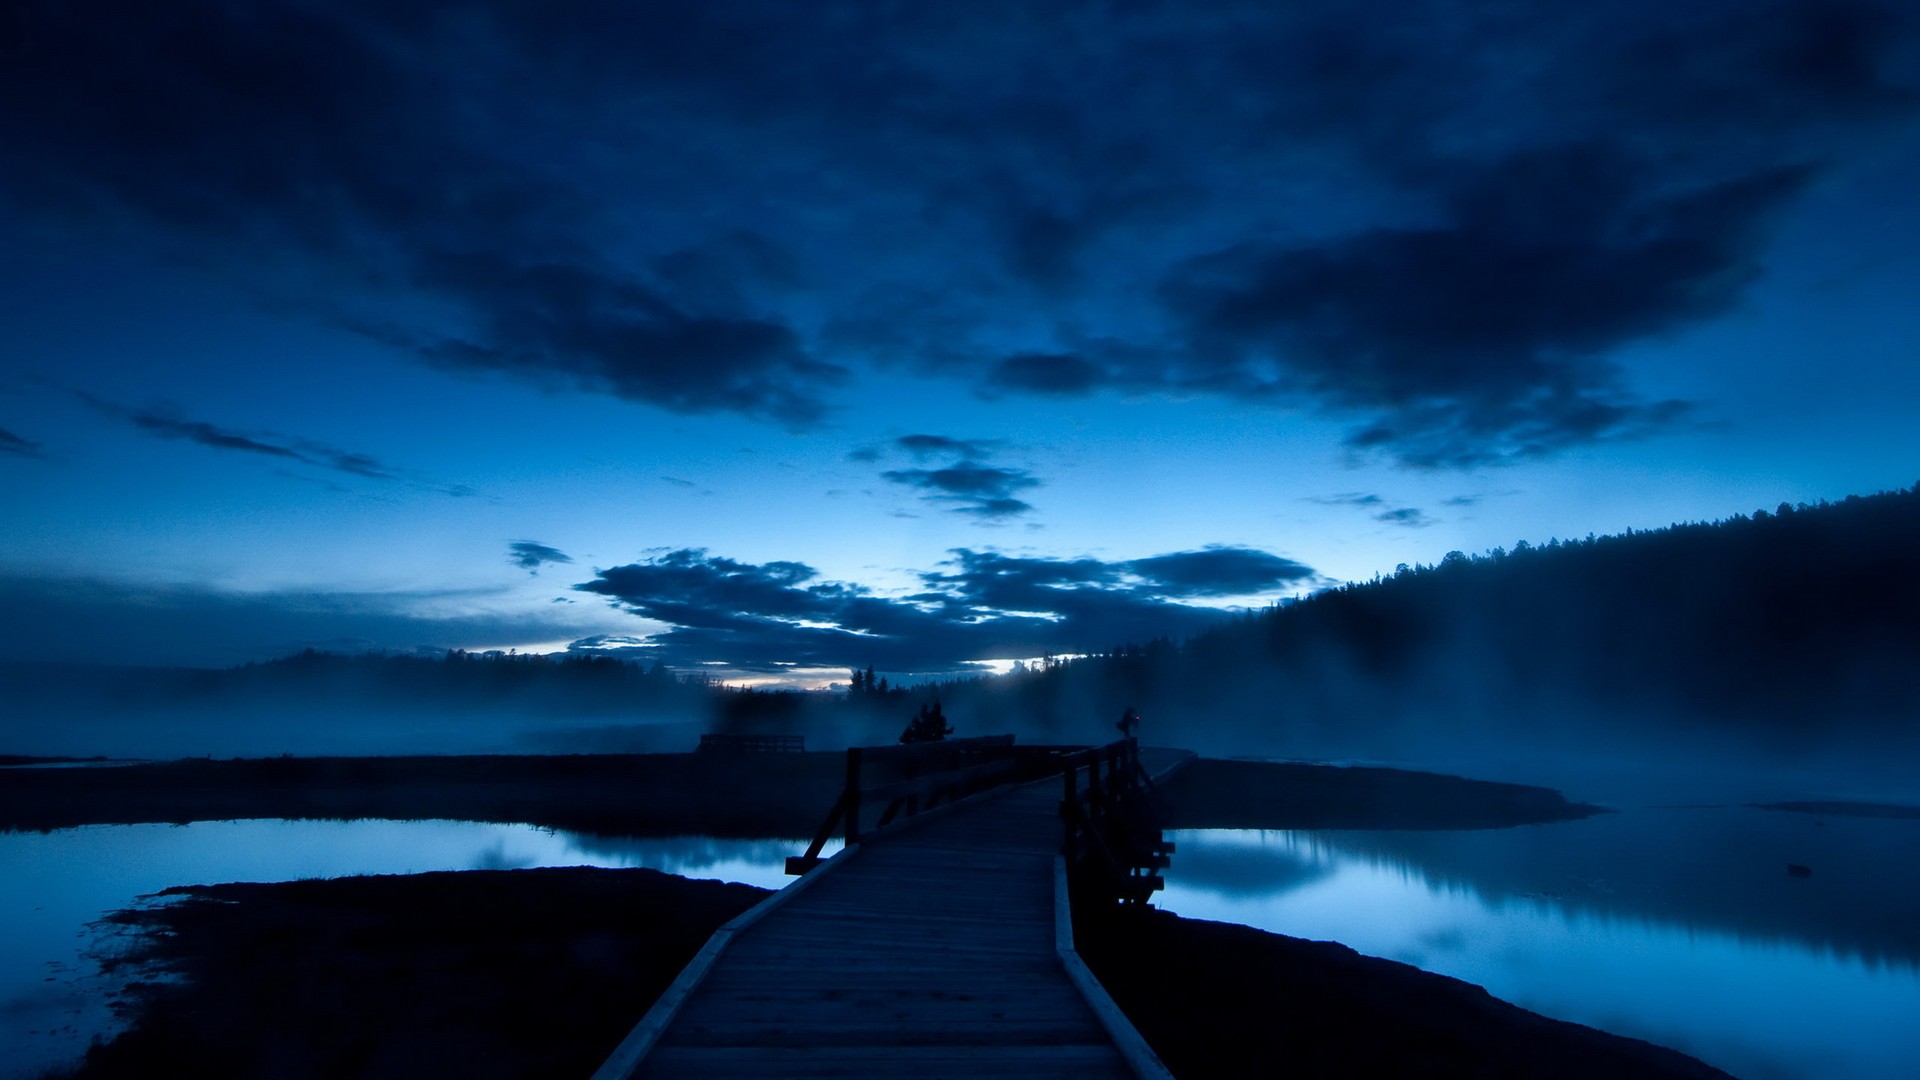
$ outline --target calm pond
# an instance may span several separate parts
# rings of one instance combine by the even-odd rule
[[[1170,834],[1179,846],[1157,905],[1184,916],[1246,924],[1298,937],[1341,942],[1365,954],[1397,960],[1481,985],[1499,998],[1547,1015],[1675,1047],[1748,1080],[1804,1078],[1910,1079],[1920,1052],[1920,821],[1824,818],[1739,807],[1638,808],[1568,823],[1477,831],[1186,831]],[[1811,876],[1789,875],[1788,863],[1808,868]]]
[[[501,869],[558,866],[647,867],[671,873],[779,888],[786,884],[782,859],[803,849],[803,840],[619,839],[513,825],[447,821],[387,821],[243,820],[171,825],[108,825],[45,832],[0,832],[0,1080],[17,1080],[78,1057],[95,1036],[114,1030],[105,981],[84,953],[94,938],[86,925],[109,911],[127,907],[136,897],[176,885],[473,869]]]
[[[1816,817],[1735,807],[1648,807],[1559,824],[1478,831],[1182,831],[1160,906],[1186,916],[1244,923],[1300,937],[1328,940],[1483,985],[1496,996],[1542,1013],[1674,1046],[1748,1079],[1911,1077],[1920,1047],[1920,821]],[[102,981],[84,955],[90,920],[171,885],[385,873],[571,865],[636,866],[778,888],[786,882],[780,862],[802,844],[794,840],[614,839],[521,826],[439,821],[249,821],[99,827],[0,835],[0,1075],[11,1080],[79,1055],[93,1036],[112,1029]],[[1812,876],[1789,876],[1788,863],[1808,867]]]

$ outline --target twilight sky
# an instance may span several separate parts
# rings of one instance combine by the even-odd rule
[[[411,0],[43,0],[6,5],[0,53],[0,658],[223,665],[300,649],[618,646],[739,681],[825,682],[855,664],[907,676],[1196,631],[1222,612],[1466,550],[1668,524],[1915,483],[1920,468],[1920,14],[1910,5],[1833,0],[1561,3],[727,2],[422,3]]]

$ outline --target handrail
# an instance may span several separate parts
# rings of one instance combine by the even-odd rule
[[[1026,772],[1028,759],[1015,753],[1012,733],[893,746],[847,748],[846,782],[804,855],[788,857],[784,867],[789,875],[804,874],[821,863],[820,853],[837,828],[844,827],[845,844],[850,847],[862,842],[862,809],[869,804],[883,807],[873,825],[876,829],[1008,779]],[[876,780],[866,772],[871,765],[883,769],[883,778]],[[994,760],[978,761],[982,756],[991,756]]]
[[[1104,869],[1109,880],[1100,888],[1129,902],[1140,902],[1165,885],[1158,875],[1174,847],[1148,825],[1139,805],[1154,785],[1141,763],[1137,738],[1129,737],[1095,748],[1031,747],[1016,749],[1011,734],[896,746],[847,748],[846,781],[803,855],[787,857],[784,868],[789,875],[804,874],[825,861],[819,855],[836,831],[843,831],[848,848],[862,842],[868,806],[881,809],[871,826],[876,829],[1012,779],[1036,779],[1059,771],[1066,790],[1060,811],[1064,828],[1062,852],[1074,871],[1091,862]]]
[[[1107,877],[1102,889],[1128,903],[1141,903],[1165,885],[1157,872],[1167,865],[1174,846],[1149,825],[1150,816],[1138,811],[1153,785],[1140,762],[1137,738],[1129,737],[1064,758],[1061,812],[1064,834],[1062,852],[1068,867],[1077,871],[1084,866],[1097,867]]]

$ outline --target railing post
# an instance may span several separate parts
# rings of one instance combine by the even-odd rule
[[[1065,834],[1063,850],[1069,868],[1077,864],[1078,801],[1077,780],[1077,762],[1070,756],[1063,771],[1065,789],[1061,812]]]
[[[859,843],[860,835],[860,810],[862,750],[859,746],[848,747],[846,785],[843,797],[845,801],[846,846],[851,847]]]

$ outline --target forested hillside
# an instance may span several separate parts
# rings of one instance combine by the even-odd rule
[[[1324,592],[1233,621],[1191,640],[1131,645],[1010,678],[941,688],[959,713],[984,710],[1040,728],[1085,731],[1084,717],[1140,707],[1163,739],[1259,751],[1348,752],[1477,738],[1524,742],[1692,737],[1786,753],[1836,744],[1889,745],[1920,727],[1920,485],[1911,490],[1759,512],[1718,522],[1465,554]]]

